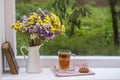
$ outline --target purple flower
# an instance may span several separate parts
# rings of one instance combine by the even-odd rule
[[[42,13],[41,12],[41,8],[40,8],[35,12],[38,14]]]
[[[44,12],[47,16],[48,13],[48,10],[44,10]]]
[[[40,27],[37,27],[37,32],[38,34],[42,34],[43,32],[42,28],[41,30]]]
[[[42,21],[43,19],[44,21],[44,17],[45,17],[43,13],[41,16]]]
[[[35,32],[39,33],[40,29],[41,30],[39,25],[35,25],[37,26],[33,26],[35,27],[34,30]]]
[[[28,28],[27,32],[28,30],[28,33],[33,33],[35,31],[31,28]]]
[[[38,34],[44,36],[48,35],[47,34],[47,32],[45,30],[41,29],[39,28],[41,27],[37,27],[38,30],[37,31]]]
[[[24,20],[25,19],[20,19],[21,24]]]
[[[52,39],[56,36],[52,33],[49,33],[48,36],[51,40]]]
[[[43,36],[47,36],[47,32],[44,30],[42,30],[42,32]]]
[[[39,14],[40,14],[40,10],[37,10],[36,13]]]

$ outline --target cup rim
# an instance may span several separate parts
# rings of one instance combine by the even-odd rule
[[[71,50],[65,49],[60,49],[62,50],[58,50],[58,52],[70,52],[71,54]]]

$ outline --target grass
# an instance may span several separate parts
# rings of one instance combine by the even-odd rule
[[[89,6],[90,9],[92,13],[92,16],[88,18],[82,18],[82,21],[80,29],[75,28],[75,35],[71,37],[69,37],[66,35],[57,36],[54,40],[50,40],[43,45],[40,50],[40,54],[43,55],[57,55],[57,51],[61,49],[68,49],[72,51],[74,53],[78,55],[82,55],[86,56],[87,55],[94,56],[98,55],[105,56],[119,56],[120,54],[120,48],[116,47],[114,47],[113,40],[113,34],[112,27],[111,16],[109,7],[95,7]],[[17,47],[18,55],[21,55],[20,50],[19,50],[22,45],[26,45],[26,42],[25,44],[24,40],[20,34],[21,33],[17,33]],[[37,4],[36,2],[35,5],[33,4],[29,4],[32,5],[35,6],[30,8],[34,8]],[[22,7],[18,9],[18,10],[22,8]],[[37,7],[34,9],[37,9],[38,5]],[[23,14],[21,12],[21,14],[19,16]],[[29,12],[32,10],[27,11]],[[26,9],[28,8],[27,6]],[[27,55],[27,50],[26,53]]]

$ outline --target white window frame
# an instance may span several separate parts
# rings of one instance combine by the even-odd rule
[[[118,56],[78,56],[73,60],[75,64],[84,63],[88,63],[86,64],[90,67],[120,67],[120,57]],[[15,0],[7,1],[9,0],[4,0],[5,2],[5,9],[4,7],[5,13],[5,33],[6,31],[5,37],[6,41],[9,41],[11,43],[12,47],[14,49],[15,55],[16,53],[16,42],[15,31],[10,28],[10,24],[11,26],[14,22],[15,24]],[[41,56],[41,59],[39,60],[42,60],[43,67],[50,67],[54,65],[58,65],[58,57],[56,56]],[[16,56],[17,61],[20,67],[25,67],[26,64],[22,56]]]
[[[4,33],[4,25],[5,27],[4,20],[4,0],[0,0],[0,27],[1,25],[0,30],[0,46],[2,46],[2,44],[5,40]],[[3,71],[2,60],[3,60],[2,57],[2,50],[0,48],[0,78],[1,76]]]

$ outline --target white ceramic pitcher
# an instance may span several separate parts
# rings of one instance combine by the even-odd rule
[[[38,46],[28,47],[22,46],[20,49],[20,50],[22,54],[23,55],[25,60],[26,60],[26,72],[31,73],[38,73],[42,72],[42,64],[40,58],[39,50],[41,46],[42,45]],[[22,49],[25,48],[27,51],[28,49],[28,59],[26,59],[26,57]]]

